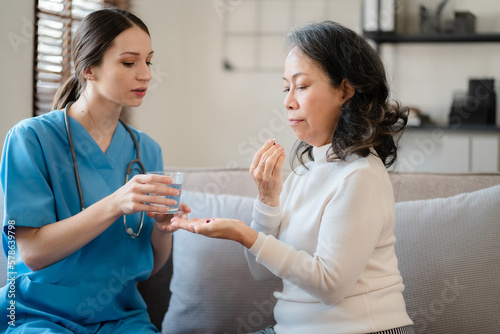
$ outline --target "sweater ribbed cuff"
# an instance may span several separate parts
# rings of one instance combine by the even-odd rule
[[[259,231],[258,237],[252,246],[249,250],[250,253],[256,256],[258,256],[257,255],[262,247],[263,244],[266,238],[266,236],[264,233],[260,232]]]
[[[276,215],[280,213],[281,211],[281,206],[273,207],[267,205],[257,199],[256,199],[255,203],[255,207],[261,211],[266,214],[272,215]]]

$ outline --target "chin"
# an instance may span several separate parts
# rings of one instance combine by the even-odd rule
[[[305,140],[299,139],[311,146],[318,147],[325,146],[323,145],[332,144],[329,142],[323,143],[322,141],[312,140]]]
[[[135,102],[123,104],[123,107],[133,108],[136,107],[140,107],[138,106],[142,105],[142,101],[138,101],[140,102]]]
[[[312,146],[316,146],[315,143],[315,141],[304,137],[297,134],[296,135],[297,139],[300,141],[307,143],[307,144]]]

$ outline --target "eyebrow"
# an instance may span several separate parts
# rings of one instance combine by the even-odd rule
[[[136,52],[127,51],[122,53],[121,52],[120,56],[123,55],[127,54],[136,56],[140,56],[140,53]],[[152,51],[147,55],[150,55],[154,53],[154,51]]]
[[[297,72],[299,73],[295,73],[292,77],[292,79],[297,77],[299,76],[304,76],[302,75],[307,76],[308,76],[308,74],[301,72]],[[283,80],[287,81],[288,80],[284,77],[283,76]]]

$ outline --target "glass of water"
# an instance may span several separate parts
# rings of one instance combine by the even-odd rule
[[[167,176],[173,179],[172,184],[169,184],[168,187],[176,189],[179,191],[179,194],[175,196],[164,196],[168,199],[172,199],[176,201],[176,204],[173,206],[166,206],[168,209],[168,214],[177,213],[179,209],[182,187],[184,176],[184,172],[174,171],[170,171],[166,170],[164,171],[156,171],[146,173],[151,174],[162,175]],[[157,195],[155,194],[149,194],[152,195]],[[158,204],[153,204],[156,205]],[[165,205],[160,205],[163,206]]]

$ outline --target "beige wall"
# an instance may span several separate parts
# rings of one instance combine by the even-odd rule
[[[0,99],[1,103],[0,112],[0,143],[3,148],[3,143],[8,130],[20,120],[32,116],[32,91],[33,47],[33,28],[34,6],[32,1],[16,1],[9,4],[9,9],[0,11]]]
[[[132,0],[132,10],[145,21],[151,31],[155,53],[153,61],[153,80],[143,105],[133,111],[133,125],[145,131],[161,144],[166,165],[186,167],[231,166],[247,167],[255,151],[265,139],[274,137],[290,151],[295,139],[286,122],[282,104],[282,75],[281,71],[259,72],[227,72],[222,70],[222,29],[226,19],[219,16],[213,0]],[[500,44],[420,45],[383,46],[382,52],[392,84],[394,97],[406,103],[418,106],[440,122],[445,119],[451,102],[452,90],[466,89],[468,77],[475,74],[494,77],[498,85],[500,62]],[[0,131],[1,144],[8,129],[21,119],[31,116],[32,28],[33,4],[29,1],[12,2],[12,9],[0,13],[1,40],[0,45],[0,61],[1,71],[0,96],[2,100]],[[492,1],[454,0],[452,4],[454,8],[469,8],[480,17],[478,31],[500,31],[500,2]],[[331,0],[330,18],[360,31],[361,0]],[[410,20],[397,24],[409,32],[415,31],[417,22]],[[411,4],[405,11],[418,11],[414,1],[405,0],[401,3]],[[218,1],[234,5],[232,12],[236,14],[240,1]]]
[[[235,166],[247,168],[256,150],[269,138],[276,138],[289,153],[296,139],[289,127],[282,106],[283,101],[282,70],[266,72],[229,72],[222,70],[222,32],[227,16],[221,17],[212,0],[142,0],[134,2],[133,10],[150,26],[155,52],[153,70],[160,73],[158,81],[153,80],[153,87],[144,103],[134,115],[134,124],[150,133],[163,147],[165,164],[171,166]],[[332,8],[332,17],[356,29],[360,26],[360,0],[334,0],[338,7]],[[222,2],[235,4],[233,8],[224,14],[237,14],[241,1]],[[334,11],[341,6],[343,11]],[[282,60],[286,56],[283,48]]]

